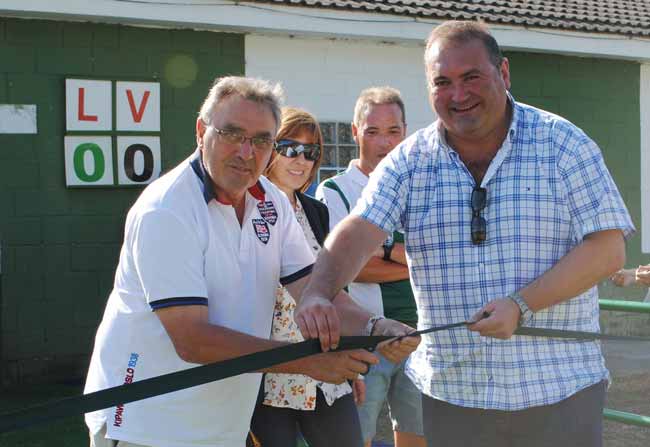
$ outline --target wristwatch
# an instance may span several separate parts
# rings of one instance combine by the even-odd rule
[[[369,318],[364,330],[364,335],[368,336],[372,335],[373,330],[375,326],[378,321],[383,319],[386,317],[379,315],[374,315]]]
[[[391,255],[394,244],[390,244],[392,245],[383,245],[383,249],[384,253],[383,260],[388,261],[392,260],[391,259]]]
[[[383,260],[388,261],[392,260],[391,259],[391,255],[394,245],[394,240],[391,236],[384,242],[383,246],[382,244],[384,253]]]
[[[516,303],[520,311],[519,326],[523,326],[532,320],[533,314],[532,310],[531,310],[521,294],[517,291],[507,296]]]

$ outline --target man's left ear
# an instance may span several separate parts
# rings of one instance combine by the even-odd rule
[[[354,122],[351,122],[351,126],[352,136],[354,141],[358,146],[358,143],[359,145],[357,136],[358,134],[358,129]]]
[[[198,117],[196,123],[196,143],[198,148],[202,148],[203,144],[203,137],[205,133],[206,127],[201,118],[202,117]]]
[[[509,69],[509,63],[508,59],[504,57],[501,64],[500,71],[503,80],[506,88],[508,90],[510,89],[511,85]]]

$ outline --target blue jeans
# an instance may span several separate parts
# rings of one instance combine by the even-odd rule
[[[372,440],[376,433],[377,419],[385,401],[388,401],[391,421],[394,431],[423,435],[421,393],[404,373],[405,360],[398,364],[392,363],[376,352],[380,360],[378,364],[372,366],[365,377],[366,391],[366,398],[364,403],[358,408],[360,424],[364,442]]]

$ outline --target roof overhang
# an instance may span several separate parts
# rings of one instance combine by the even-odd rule
[[[407,45],[421,45],[434,25],[440,22],[396,15],[391,15],[309,8],[294,7],[225,0],[4,0],[0,6],[0,15],[14,17],[84,21],[142,26],[149,26],[263,34],[293,35],[297,36],[368,40]],[[550,29],[492,25],[491,29],[503,49],[570,55],[621,59],[650,62],[650,39],[617,35],[573,32]]]

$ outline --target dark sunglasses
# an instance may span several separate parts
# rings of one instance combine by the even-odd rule
[[[471,225],[471,236],[473,244],[478,245],[486,240],[487,224],[486,220],[479,214],[483,211],[487,203],[487,190],[481,187],[475,186],[472,192],[471,199],[472,216]]]
[[[277,153],[289,158],[297,158],[301,153],[304,154],[305,159],[311,161],[317,161],[320,156],[320,144],[305,144],[286,139],[277,142],[275,149]]]

